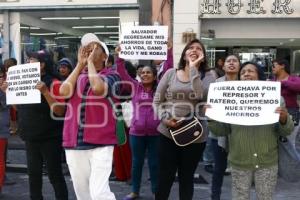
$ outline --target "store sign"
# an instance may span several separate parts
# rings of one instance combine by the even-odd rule
[[[252,14],[259,15],[265,17],[265,15],[293,15],[295,12],[295,5],[292,4],[295,3],[291,0],[229,0],[225,3],[220,0],[201,0],[200,7],[200,11],[203,16],[209,15],[210,17],[214,16],[227,15],[225,14],[234,15],[254,15]]]
[[[71,5],[86,5],[113,4],[135,3],[137,3],[137,0],[83,0],[85,1],[79,0],[59,0],[61,1],[45,0],[42,1],[38,0],[0,0],[0,7],[3,8],[8,8],[11,6],[21,7],[26,6],[49,6],[66,5],[70,6]]]

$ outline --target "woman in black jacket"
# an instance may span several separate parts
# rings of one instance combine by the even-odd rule
[[[46,164],[49,179],[54,189],[55,195],[57,200],[68,200],[68,191],[62,171],[61,163],[62,147],[62,122],[53,119],[53,116],[63,116],[64,112],[64,106],[56,104],[60,101],[58,97],[59,84],[60,82],[53,73],[53,63],[49,55],[44,51],[39,51],[34,53],[29,54],[29,63],[40,62],[41,78],[41,82],[37,83],[36,88],[41,91],[41,104],[25,104],[17,106],[19,123],[19,127],[18,130],[22,139],[25,141],[26,149],[30,191],[30,196],[32,200],[39,200],[43,199],[42,192],[42,173],[43,163]]]

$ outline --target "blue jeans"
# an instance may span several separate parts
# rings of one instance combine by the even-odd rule
[[[227,156],[228,154],[224,148],[223,148],[218,145],[218,140],[216,139],[211,139],[212,149],[213,149],[215,165],[214,166],[212,178],[211,199],[214,200],[220,200],[222,184],[223,184],[223,179],[225,171],[227,167]]]
[[[138,136],[130,135],[130,145],[132,153],[132,192],[139,194],[140,187],[141,181],[142,171],[144,163],[145,155],[147,153],[149,172],[150,173],[151,185],[152,193],[156,193],[157,188],[157,184],[158,162],[158,156],[159,140],[159,136]]]
[[[206,144],[205,149],[203,153],[203,157],[204,165],[213,165],[214,163],[214,154],[212,144],[212,138],[209,137],[206,142]]]

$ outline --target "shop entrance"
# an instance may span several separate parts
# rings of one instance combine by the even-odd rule
[[[240,58],[241,63],[249,61],[257,63],[262,68],[265,73],[267,77],[271,77],[270,76],[272,72],[272,59],[273,61],[276,57],[277,49],[275,48],[233,48],[233,54],[238,55]]]

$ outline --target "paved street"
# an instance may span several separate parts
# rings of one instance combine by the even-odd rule
[[[16,138],[12,138],[10,141],[10,149],[8,153],[9,165],[9,172],[7,174],[10,179],[15,180],[17,184],[9,186],[4,186],[2,193],[4,193],[0,199],[11,200],[29,200],[28,183],[28,177],[26,173],[22,172],[10,172],[15,170],[24,171],[24,167],[26,157],[24,151],[21,147],[20,141]],[[278,185],[276,191],[275,200],[295,200],[299,199],[300,194],[300,190],[299,183],[288,183],[279,178]],[[210,193],[210,189],[211,175],[207,173],[203,170],[203,166],[201,162],[197,170],[197,175],[201,174],[208,184],[195,184],[195,189],[194,200],[209,200]],[[111,190],[115,193],[117,200],[121,200],[124,196],[130,192],[130,185],[125,182],[111,181]],[[149,176],[148,174],[146,164],[145,166],[141,190],[141,200],[149,200],[153,199],[151,195],[150,188],[150,183],[148,180]],[[45,200],[54,200],[54,194],[51,186],[47,177],[48,176],[44,176],[44,184],[43,188]],[[230,200],[231,196],[230,192],[231,184],[230,185],[231,180],[230,176],[226,176],[223,189],[222,200]],[[66,175],[66,179],[68,186],[69,190],[69,194],[70,200],[76,200],[75,195],[72,186],[72,182],[70,176]],[[170,200],[178,200],[178,185],[179,184],[175,183],[172,189]],[[195,178],[195,182],[197,182],[201,179]],[[14,165],[16,164],[23,164],[21,165]]]

